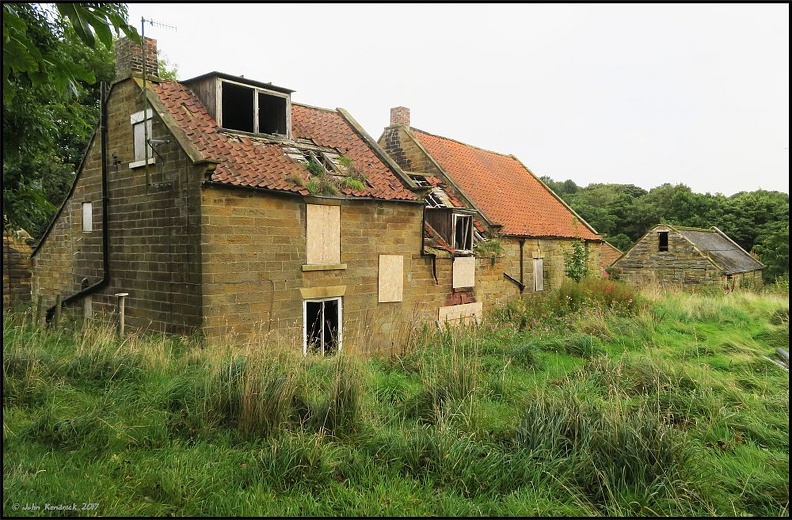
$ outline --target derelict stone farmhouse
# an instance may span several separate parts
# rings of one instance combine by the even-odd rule
[[[611,269],[614,276],[635,285],[654,284],[664,286],[672,285],[692,287],[719,286],[727,290],[743,287],[759,287],[763,286],[762,271],[765,266],[742,248],[716,227],[703,229],[661,224],[651,229],[628,250],[613,262]]]
[[[41,297],[50,318],[57,306],[79,313],[115,312],[118,294],[125,294],[125,324],[138,329],[203,335],[210,341],[267,338],[308,351],[332,352],[340,348],[364,351],[397,348],[418,325],[481,319],[486,312],[527,292],[556,287],[564,278],[564,252],[581,239],[590,250],[591,269],[598,270],[601,237],[518,160],[410,128],[408,109],[398,106],[378,145],[344,109],[326,109],[293,102],[291,89],[216,72],[180,82],[157,79],[156,40],[145,39],[145,60],[140,46],[123,39],[116,44],[117,76],[106,94],[101,123],[88,148],[68,196],[33,252],[33,296]]]

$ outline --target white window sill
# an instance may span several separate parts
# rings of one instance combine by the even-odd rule
[[[139,160],[141,161],[137,161],[129,163],[129,167],[130,169],[135,168],[137,168],[145,165],[147,161],[143,160]],[[156,158],[152,157],[148,159],[148,164],[153,164],[155,163],[155,159]]]

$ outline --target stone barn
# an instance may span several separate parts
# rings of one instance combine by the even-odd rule
[[[662,286],[680,286],[694,288],[708,286],[719,286],[729,291],[741,287],[760,287],[762,283],[762,270],[765,266],[743,249],[718,228],[703,229],[662,224],[654,227],[613,263],[611,271],[614,277],[637,285],[658,284]]]

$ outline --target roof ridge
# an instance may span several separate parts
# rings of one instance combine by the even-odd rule
[[[321,107],[304,103],[300,103],[292,101],[292,106],[298,106],[311,109],[324,111],[326,112],[338,114],[339,112],[337,108],[336,109]]]
[[[478,150],[485,152],[490,153],[501,156],[505,158],[515,158],[513,154],[507,154],[483,148],[473,145],[451,138],[439,135],[424,131],[414,127],[410,127],[410,131],[415,131],[434,137],[445,140],[454,142],[461,145]]]

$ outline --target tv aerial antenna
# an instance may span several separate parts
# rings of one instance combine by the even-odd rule
[[[146,96],[147,79],[146,51],[147,47],[145,39],[145,26],[147,23],[151,26],[170,30],[177,31],[177,27],[171,25],[156,21],[151,18],[147,19],[141,16],[141,35],[142,67],[143,71],[142,80],[143,112],[144,152],[144,166],[146,174],[146,181],[147,189],[151,185],[149,171],[149,154],[150,140],[148,135],[149,131],[149,110],[147,95]],[[152,57],[156,62],[157,56]]]

